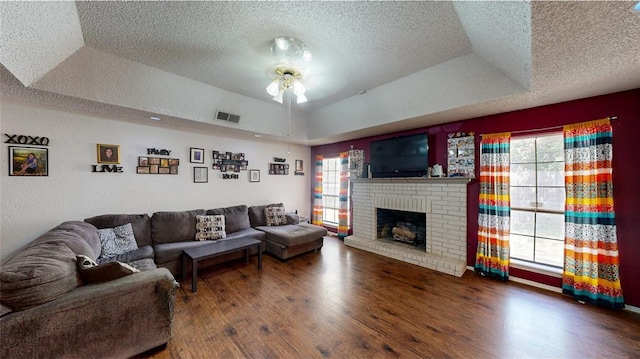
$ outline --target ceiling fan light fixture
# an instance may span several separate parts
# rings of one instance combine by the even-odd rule
[[[307,49],[305,44],[301,40],[291,37],[276,37],[271,44],[271,53],[281,62],[273,68],[272,73],[275,77],[266,89],[268,94],[271,95],[273,100],[283,104],[284,92],[288,91],[296,95],[298,104],[303,103],[308,101],[305,95],[306,89],[301,82],[307,70],[299,64],[311,60],[311,52]]]

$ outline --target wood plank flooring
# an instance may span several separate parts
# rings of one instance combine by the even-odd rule
[[[164,350],[147,353],[139,357],[159,358],[503,358],[640,358],[640,315],[626,311],[617,311],[580,304],[565,296],[512,282],[504,283],[484,278],[468,271],[461,279],[349,247],[334,237],[326,237],[322,252],[308,254],[283,262],[265,255],[262,271],[257,269],[257,256],[247,265],[241,260],[199,271],[198,293],[190,293],[191,281],[182,282],[177,294],[172,339]]]

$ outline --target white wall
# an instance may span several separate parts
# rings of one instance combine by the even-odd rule
[[[0,149],[0,259],[5,259],[22,246],[63,221],[78,220],[97,215],[111,213],[152,213],[156,211],[187,210],[201,208],[207,209],[241,204],[256,205],[283,201],[287,210],[297,209],[301,215],[310,215],[310,147],[291,144],[291,155],[287,155],[289,144],[261,141],[250,138],[229,138],[207,134],[203,134],[128,122],[120,120],[68,112],[5,98],[0,99],[0,130],[3,140]],[[4,133],[49,137],[49,176],[40,178],[8,176],[8,146]],[[247,171],[241,171],[239,180],[223,180],[220,172],[209,169],[209,183],[193,184],[193,166],[212,166],[211,150],[243,152],[249,162],[248,169],[260,169],[262,181],[250,184]],[[138,156],[146,156],[146,148],[172,149],[171,157],[180,159],[179,175],[144,175],[135,173]],[[99,143],[120,145],[122,173],[91,173],[91,165],[97,164],[95,146]],[[290,175],[268,175],[268,165],[274,157],[285,157],[290,167]],[[189,163],[189,147],[205,148],[205,165]],[[304,160],[305,176],[293,176],[293,169],[296,158]]]

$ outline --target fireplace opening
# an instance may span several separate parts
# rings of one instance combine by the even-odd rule
[[[377,236],[378,240],[387,240],[399,243],[403,243],[417,248],[422,250],[426,250],[426,214],[423,213],[395,210],[380,208],[376,208],[377,228]]]

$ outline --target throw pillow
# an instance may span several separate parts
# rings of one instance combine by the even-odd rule
[[[264,209],[265,215],[265,219],[267,226],[276,226],[283,225],[287,224],[284,207],[268,207]]]
[[[89,283],[93,283],[109,281],[135,273],[140,272],[139,270],[125,263],[119,262],[110,262],[98,265],[88,257],[83,255],[78,255],[76,258],[76,262],[80,275],[84,282]]]
[[[195,240],[201,241],[208,240],[217,240],[226,238],[225,225],[225,219],[224,215],[196,215],[196,231]]]
[[[137,243],[132,229],[131,222],[124,225],[112,228],[99,229],[98,234],[100,239],[102,250],[99,259],[108,258],[138,249]]]

